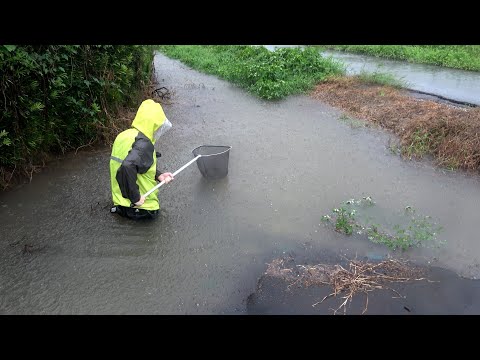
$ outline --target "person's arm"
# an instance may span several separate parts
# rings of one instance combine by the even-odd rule
[[[139,133],[131,149],[118,170],[116,175],[116,179],[119,185],[123,197],[127,198],[134,204],[141,200],[141,195],[137,183],[137,174],[141,174],[146,173],[153,163],[153,145],[148,138],[146,138],[143,134]]]
[[[123,197],[129,199],[132,203],[137,203],[140,199],[140,195],[138,185],[136,184],[137,174],[136,166],[131,162],[127,162],[125,160],[118,170],[116,175],[116,179],[118,183]]]
[[[164,180],[165,180],[165,183],[169,183],[172,179],[173,181],[173,174],[169,172],[165,172],[160,170],[158,168],[156,169],[155,180],[156,180],[160,182]],[[156,155],[157,159],[161,156],[162,155],[158,152],[156,152]],[[158,159],[157,161],[157,165],[158,163]]]
[[[156,182],[157,181],[162,181],[158,178],[164,173],[163,171],[158,169],[159,168],[157,167],[155,177]],[[159,162],[159,160],[157,160],[161,157],[161,153],[160,152],[156,152],[157,164],[157,166],[158,166]]]

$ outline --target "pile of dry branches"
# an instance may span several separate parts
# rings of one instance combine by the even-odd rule
[[[342,297],[343,301],[337,309],[332,309],[335,315],[342,307],[345,315],[347,304],[352,301],[355,294],[362,293],[366,295],[366,303],[362,315],[367,311],[368,303],[368,293],[377,289],[385,289],[393,291],[398,297],[402,297],[397,291],[387,286],[388,283],[395,283],[411,281],[427,280],[420,276],[420,270],[410,266],[404,261],[394,259],[390,259],[377,263],[371,263],[358,260],[350,260],[347,269],[340,264],[332,265],[319,264],[313,266],[297,265],[296,268],[285,268],[285,259],[275,259],[268,266],[265,274],[270,276],[279,277],[290,283],[288,289],[294,285],[308,287],[315,285],[319,286],[326,285],[331,286],[333,291],[318,302],[311,306],[316,306],[331,297],[335,297],[343,293]]]

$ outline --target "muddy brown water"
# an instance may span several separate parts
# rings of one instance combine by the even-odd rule
[[[347,238],[322,225],[320,218],[345,199],[372,196],[379,206],[394,211],[410,206],[438,221],[445,228],[441,236],[448,242],[442,250],[413,249],[401,256],[425,265],[432,264],[471,279],[480,277],[480,243],[478,234],[480,189],[478,176],[445,172],[426,163],[405,162],[388,150],[388,134],[378,130],[361,128],[353,129],[339,119],[341,112],[306,96],[294,96],[278,102],[263,101],[228,83],[192,70],[176,61],[157,54],[155,65],[160,86],[166,86],[172,93],[172,104],[163,107],[174,128],[158,143],[162,169],[173,172],[194,157],[190,151],[201,145],[230,145],[229,175],[222,180],[206,181],[194,164],[178,175],[174,181],[160,189],[162,216],[153,222],[136,223],[110,214],[109,149],[98,149],[70,155],[34,177],[33,181],[0,195],[0,314],[246,314],[249,295],[255,292],[257,282],[272,259],[287,253],[307,253],[321,249],[350,257],[399,255],[360,237]]]

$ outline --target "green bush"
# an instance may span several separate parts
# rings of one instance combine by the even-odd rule
[[[150,79],[154,51],[150,46],[74,45],[21,45],[0,45],[0,105],[1,109],[0,122],[0,167],[5,168],[34,163],[40,154],[63,152],[89,142],[98,137],[101,126],[106,124],[108,113],[114,113],[119,106],[131,105],[139,91]]]
[[[208,46],[160,46],[158,49],[170,57],[178,59],[193,68],[221,77],[246,89],[259,97],[271,100],[279,99],[292,94],[299,93],[312,89],[314,85],[329,76],[344,73],[344,68],[338,62],[322,57],[316,49],[312,48],[301,49],[295,48],[281,48],[272,53],[264,47],[246,46],[238,46],[210,45]]]

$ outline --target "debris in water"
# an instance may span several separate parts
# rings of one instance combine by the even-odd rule
[[[331,286],[333,290],[330,294],[326,296],[320,301],[312,305],[314,307],[329,298],[344,293],[343,301],[338,308],[333,310],[335,315],[342,308],[345,315],[347,304],[352,301],[353,296],[359,293],[364,293],[366,296],[366,303],[362,314],[367,311],[368,303],[368,293],[376,289],[384,289],[389,290],[402,297],[397,291],[388,286],[386,284],[411,281],[428,280],[423,277],[419,278],[420,273],[419,269],[408,265],[406,261],[391,259],[385,260],[379,263],[364,262],[359,260],[350,260],[347,269],[339,264],[334,265],[320,264],[312,266],[304,265],[297,265],[296,268],[286,268],[284,265],[285,259],[274,259],[271,263],[267,265],[266,275],[277,277],[281,278],[290,283],[287,287],[287,289],[294,285],[308,287],[314,285],[320,286],[327,285]]]

